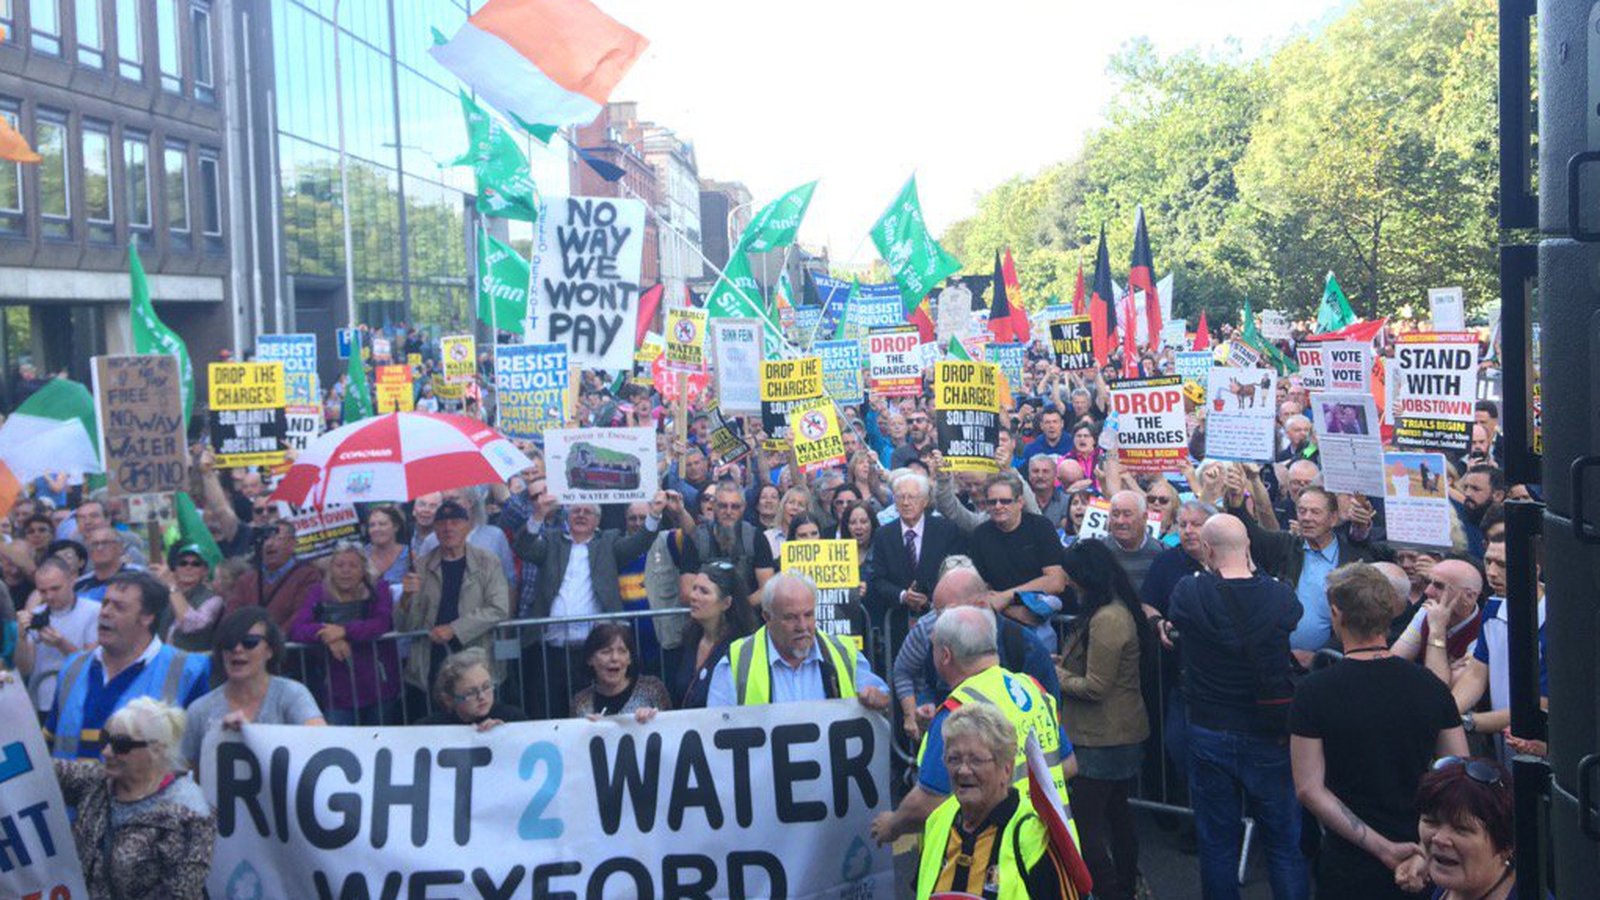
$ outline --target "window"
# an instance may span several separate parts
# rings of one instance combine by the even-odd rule
[[[184,144],[168,141],[163,151],[164,171],[164,189],[166,204],[167,226],[172,233],[183,235],[186,241],[190,230],[187,170],[187,150]]]
[[[214,89],[210,8],[203,4],[196,4],[191,11],[192,68],[197,95],[204,100],[214,100]]]
[[[166,90],[174,92],[182,92],[182,74],[179,41],[178,5],[179,0],[156,0],[156,17],[158,33],[158,60],[162,86]]]
[[[212,152],[202,151],[199,161],[199,173],[202,209],[202,230],[207,237],[220,238],[222,234],[219,165],[218,159]]]
[[[85,217],[88,224],[88,236],[91,241],[114,243],[114,209],[111,187],[111,139],[107,126],[85,124],[81,138],[83,156]]]
[[[75,0],[76,10],[76,29],[79,63],[85,67],[96,68],[104,68],[104,48],[101,18],[101,0]]]
[[[61,48],[59,0],[30,0],[31,47],[40,52],[59,56]]]
[[[139,0],[116,0],[116,15],[117,49],[120,73],[123,77],[137,81],[143,81],[143,41],[141,31],[140,4]]]
[[[22,169],[21,164],[0,159],[0,232],[9,233],[19,233],[24,229],[22,182]],[[8,125],[15,129],[19,127],[19,117],[15,107],[0,107],[0,117]],[[9,13],[9,9],[0,7],[0,11]]]
[[[70,203],[70,188],[67,147],[67,128],[64,115],[41,113],[35,127],[35,150],[42,158],[38,164],[39,198],[43,236],[63,239],[71,237]]]
[[[142,136],[129,134],[123,138],[124,178],[127,195],[128,222],[131,227],[148,229],[151,225],[151,203],[148,164],[149,149],[147,139]]]

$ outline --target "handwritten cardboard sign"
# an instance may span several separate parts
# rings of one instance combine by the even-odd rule
[[[94,357],[92,371],[102,458],[110,492],[121,495],[176,491],[185,488],[188,461],[178,360],[168,355],[124,355]]]

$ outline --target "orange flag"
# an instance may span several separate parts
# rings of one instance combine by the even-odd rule
[[[19,163],[37,163],[41,161],[41,157],[29,146],[23,137],[4,117],[0,117],[0,158]]]

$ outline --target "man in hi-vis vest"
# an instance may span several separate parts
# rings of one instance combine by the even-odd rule
[[[773,703],[855,697],[867,708],[882,712],[890,704],[887,683],[872,671],[864,656],[841,638],[820,632],[816,626],[817,589],[812,578],[800,572],[782,572],[770,579],[760,592],[765,624],[753,634],[735,642],[713,672],[708,691],[707,707]]]
[[[934,626],[932,641],[933,662],[942,680],[954,686],[930,725],[918,755],[918,782],[893,812],[880,813],[872,825],[872,837],[883,844],[920,829],[930,813],[951,794],[950,775],[943,762],[943,722],[954,709],[971,702],[993,704],[1015,727],[1019,742],[1014,763],[1014,779],[1025,792],[1027,779],[1026,742],[1028,733],[1035,733],[1065,805],[1068,797],[1066,782],[1077,772],[1072,745],[1060,724],[1054,701],[1030,675],[1006,671],[998,663],[996,618],[990,609],[972,606],[956,606],[943,610]],[[981,577],[974,570],[958,568],[947,573],[938,586],[939,591],[962,589],[956,582],[973,579],[981,584]]]

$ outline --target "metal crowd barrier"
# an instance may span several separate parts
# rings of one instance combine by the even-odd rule
[[[497,686],[496,701],[518,706],[532,718],[563,718],[569,716],[571,696],[593,681],[581,653],[585,628],[606,622],[625,624],[633,633],[638,676],[656,676],[670,688],[678,653],[662,649],[655,637],[653,623],[667,617],[688,616],[687,608],[604,613],[579,617],[549,617],[506,620],[491,630],[490,654],[495,663]],[[430,689],[405,682],[406,664],[411,654],[434,652],[428,631],[390,632],[370,641],[349,641],[350,656],[338,661],[320,644],[288,643],[282,674],[308,685],[331,724],[388,725],[412,724],[434,712],[436,700]],[[545,642],[547,637],[558,641],[566,637],[574,638],[566,647]],[[546,629],[576,629],[563,635],[546,635]]]

